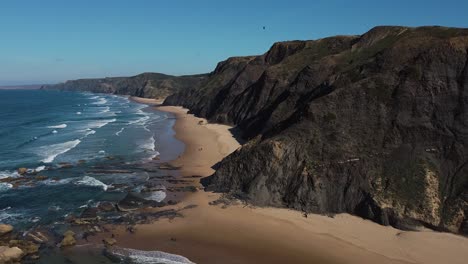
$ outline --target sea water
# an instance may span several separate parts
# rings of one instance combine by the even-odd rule
[[[61,222],[70,214],[75,214],[102,201],[117,201],[126,195],[127,191],[112,187],[125,185],[137,189],[148,177],[148,172],[132,169],[135,164],[148,162],[158,155],[164,156],[168,160],[175,158],[183,147],[182,143],[174,139],[172,128],[174,121],[169,114],[151,109],[151,107],[133,102],[126,97],[113,95],[72,92],[33,90],[0,90],[0,178],[46,176],[46,180],[36,180],[31,183],[14,185],[8,182],[0,182],[0,223],[9,223],[21,228],[32,228],[38,225],[46,225]],[[99,170],[105,170],[110,168],[125,169],[127,173],[100,173]],[[30,173],[26,175],[18,175],[17,168],[27,168]],[[176,150],[169,153],[159,153],[163,149]],[[151,194],[160,197],[164,200],[165,194]]]

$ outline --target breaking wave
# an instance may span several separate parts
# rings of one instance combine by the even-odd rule
[[[77,140],[70,141],[63,143],[46,146],[40,147],[38,153],[44,157],[45,158],[40,161],[46,163],[50,163],[54,161],[56,157],[69,151],[74,148],[79,144],[81,143],[81,141],[77,139]]]
[[[67,124],[63,124],[59,125],[53,126],[48,126],[48,128],[58,129],[62,129],[67,127]]]

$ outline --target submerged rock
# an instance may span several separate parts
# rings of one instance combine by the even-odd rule
[[[18,174],[23,175],[27,173],[28,171],[28,169],[23,167],[22,168],[18,168],[17,170]]]
[[[38,181],[48,180],[47,179],[49,178],[47,176],[39,175],[34,178]]]
[[[145,199],[132,193],[128,193],[126,197],[117,204],[117,209],[124,212],[137,210],[138,209],[151,206],[152,207],[161,207],[167,205],[165,204],[167,203],[150,200]]]

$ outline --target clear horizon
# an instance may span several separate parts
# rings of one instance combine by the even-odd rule
[[[0,86],[55,83],[71,79],[122,76],[130,76],[145,72],[157,72],[174,75],[205,73],[212,71],[218,62],[232,56],[239,56],[263,54],[274,42],[299,39],[304,40],[321,38],[334,35],[362,34],[377,25],[392,25],[413,26],[436,25],[452,27],[468,27],[466,16],[468,2],[447,0],[443,2],[429,1],[390,1],[383,3],[368,0],[348,2],[340,1],[288,1],[240,1],[225,3],[218,1],[129,1],[92,1],[86,0],[72,3],[55,0],[40,1],[13,1],[0,4],[0,24],[3,40],[0,44]]]

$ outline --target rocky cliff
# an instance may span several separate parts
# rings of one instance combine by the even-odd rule
[[[206,75],[204,74],[188,76],[174,76],[157,73],[145,73],[130,77],[118,77],[94,79],[87,79],[71,80],[64,83],[53,85],[46,85],[41,87],[41,89],[50,89],[74,91],[85,91],[101,93],[109,93],[127,95],[151,98],[164,97],[175,92],[193,87],[199,86],[200,82],[205,79]]]
[[[382,224],[411,229],[421,225],[468,235],[468,29],[436,27],[377,27],[360,36],[339,36],[310,41],[296,41],[275,43],[268,52],[260,56],[231,58],[218,64],[217,68],[197,87],[182,90],[166,99],[165,104],[182,105],[190,109],[195,114],[213,121],[237,125],[242,131],[247,143],[220,163],[216,173],[202,182],[213,190],[227,192],[243,197],[258,205],[283,206],[314,213],[334,213],[347,212],[367,218]]]

